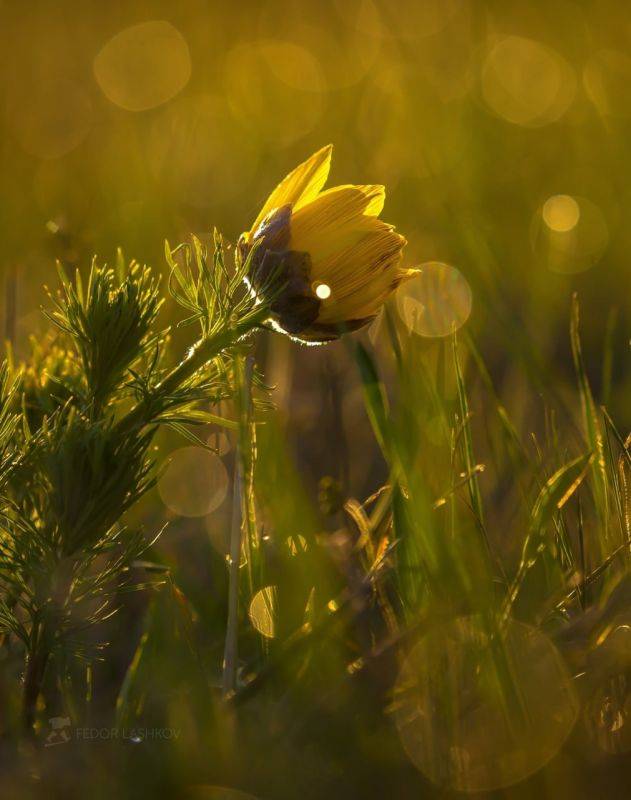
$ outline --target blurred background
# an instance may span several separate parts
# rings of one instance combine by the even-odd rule
[[[94,254],[111,264],[117,249],[164,272],[163,242],[178,243],[194,233],[207,241],[214,225],[232,242],[249,226],[270,189],[296,164],[327,142],[336,145],[330,183],[384,183],[388,193],[383,217],[407,236],[406,264],[432,263],[424,285],[411,285],[397,306],[405,324],[429,342],[467,321],[500,389],[506,387],[521,417],[525,376],[543,391],[554,367],[555,382],[574,382],[567,331],[571,294],[578,291],[583,310],[582,335],[590,378],[624,430],[629,424],[628,336],[631,232],[627,219],[631,196],[631,27],[625,3],[552,1],[543,3],[442,0],[390,3],[383,0],[337,0],[227,4],[197,0],[106,3],[66,2],[3,2],[0,6],[1,175],[0,268],[4,276],[4,332],[23,356],[29,334],[44,331],[42,283],[55,285],[54,260],[84,269]],[[291,428],[317,473],[354,469],[351,491],[362,494],[370,459],[352,456],[366,451],[360,430],[370,433],[343,346],[307,351],[276,338],[262,345],[269,381],[279,386],[275,400],[292,418]],[[434,321],[414,324],[414,312],[430,292]],[[338,451],[321,434],[337,430]],[[371,331],[374,345],[380,336],[378,324]]]
[[[407,237],[406,265],[424,265],[424,277],[408,285],[392,304],[400,323],[431,361],[455,322],[473,336],[511,416],[525,432],[540,424],[545,411],[539,394],[550,391],[563,401],[576,387],[568,335],[571,294],[578,291],[586,365],[598,402],[606,402],[621,431],[631,426],[629,352],[631,209],[631,24],[627,3],[601,0],[505,3],[499,0],[337,0],[223,3],[198,0],[99,2],[4,2],[0,2],[0,255],[4,334],[21,357],[28,353],[28,335],[45,331],[42,284],[55,285],[54,259],[85,271],[93,255],[112,264],[118,249],[165,274],[164,238],[174,245],[194,233],[207,242],[215,225],[231,243],[251,224],[267,194],[289,170],[325,143],[335,144],[330,183],[384,183],[388,191],[383,217]],[[259,361],[271,385],[308,493],[315,505],[321,477],[328,475],[339,481],[345,496],[366,497],[386,475],[364,411],[359,383],[344,344],[306,349],[277,336],[260,340]],[[231,514],[232,439],[225,432],[205,431],[218,454],[187,446],[173,435],[162,436],[160,458],[178,448],[158,490],[146,500],[142,513],[149,530],[174,521],[162,542],[197,605],[223,610],[225,586],[218,574]],[[378,354],[387,381],[392,369],[380,319],[363,335]],[[176,333],[175,345],[188,342],[186,331]],[[180,314],[170,305],[163,318]]]
[[[469,314],[485,356],[503,379],[516,350],[527,344],[540,365],[553,361],[569,374],[568,313],[570,293],[577,290],[584,305],[583,337],[593,380],[601,384],[602,348],[610,320],[619,362],[625,358],[625,324],[628,331],[631,165],[627,144],[631,119],[631,25],[624,2],[511,3],[458,0],[423,0],[393,4],[376,0],[338,0],[226,4],[196,0],[107,3],[62,2],[5,2],[0,5],[1,112],[0,179],[2,186],[0,267],[5,277],[5,334],[20,347],[41,326],[42,283],[54,283],[54,260],[85,267],[93,255],[111,263],[117,250],[164,271],[163,240],[181,242],[192,232],[206,239],[214,225],[232,242],[248,227],[268,192],[288,170],[326,142],[336,144],[330,183],[384,183],[388,189],[384,217],[407,236],[406,263],[444,262],[459,271],[451,275],[461,323]],[[316,368],[336,357],[329,351],[298,355]],[[619,368],[613,380],[630,380]]]

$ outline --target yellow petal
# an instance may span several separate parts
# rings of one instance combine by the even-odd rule
[[[350,300],[345,303],[344,311],[348,314],[350,319],[359,319],[376,315],[392,293],[404,282],[418,274],[418,270],[398,268],[389,271],[387,284],[381,288],[381,292],[376,292],[370,297],[365,298],[366,302],[361,305]]]
[[[362,318],[374,315],[390,293],[407,274],[407,270],[401,270],[399,266],[405,239],[384,223],[373,219],[370,232],[364,234],[360,240],[321,263],[315,265],[312,273],[316,282],[325,283],[331,290],[330,297],[323,302],[317,320],[324,323]]]
[[[292,214],[290,245],[292,249],[309,252],[313,260],[324,258],[328,255],[352,245],[364,233],[362,222],[366,217],[367,210],[379,209],[383,202],[384,193],[382,186],[360,186],[346,185],[332,188],[322,193],[313,201],[303,206]]]
[[[328,233],[330,228],[334,230],[344,226],[355,217],[361,215],[366,203],[364,196],[361,192],[353,187],[337,187],[322,193],[314,200],[294,212],[291,219],[291,240],[302,247],[309,236],[315,233],[319,237]]]
[[[395,231],[393,227],[373,217],[361,217],[343,228],[335,238],[340,245],[337,249],[324,249],[321,242],[309,251],[312,259],[312,273],[314,278],[330,284],[337,283],[339,291],[353,291],[357,282],[362,282],[365,276],[373,276],[379,271],[379,267],[389,261],[390,256],[400,253],[407,241]]]
[[[378,217],[383,209],[385,201],[385,187],[381,185],[375,185],[371,186],[367,186],[359,187],[365,190],[371,190],[369,203],[364,211],[365,216],[366,215]]]
[[[350,189],[361,193],[366,198],[366,203],[362,211],[363,214],[371,216],[379,216],[383,208],[385,201],[385,187],[382,185],[358,185],[349,184],[333,187],[319,194],[319,198],[343,190]]]
[[[341,321],[359,319],[374,316],[385,302],[390,294],[398,285],[396,265],[400,257],[395,257],[391,263],[391,268],[381,274],[378,279],[366,280],[350,294],[342,295],[336,295],[335,286],[332,287],[330,299],[321,304],[317,320],[322,323],[329,324]]]
[[[274,190],[267,199],[253,225],[251,230],[254,231],[269,212],[276,208],[289,204],[296,209],[316,198],[324,185],[329,173],[332,151],[332,145],[328,145],[318,151],[288,174]]]

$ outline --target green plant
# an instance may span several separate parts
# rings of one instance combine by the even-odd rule
[[[152,545],[139,530],[128,530],[124,514],[154,485],[157,476],[149,448],[159,427],[167,425],[196,439],[188,426],[223,420],[202,407],[233,397],[235,346],[263,321],[267,308],[244,290],[243,279],[248,263],[238,263],[232,272],[225,266],[223,244],[217,235],[212,265],[198,240],[173,252],[167,249],[174,298],[192,314],[185,322],[199,324],[200,336],[176,367],[167,368],[169,328],[159,327],[158,316],[163,299],[150,270],[133,262],[127,266],[120,255],[115,269],[92,264],[85,285],[78,271],[73,282],[59,267],[61,286],[47,315],[58,331],[41,343],[34,342],[30,364],[3,370],[0,419],[0,477],[3,499],[0,580],[3,592],[2,625],[6,633],[16,636],[24,649],[23,723],[31,731],[44,681],[61,686],[73,673],[73,658],[89,663],[103,646],[86,637],[86,631],[115,613],[117,593],[145,586],[145,578],[130,578],[130,567]]]

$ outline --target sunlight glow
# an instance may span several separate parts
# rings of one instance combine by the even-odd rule
[[[237,43],[225,56],[223,70],[223,89],[231,117],[247,130],[257,129],[257,137],[273,142],[276,146],[286,146],[307,134],[317,123],[323,113],[326,84],[316,60],[308,51],[285,42],[267,39],[257,43]],[[288,108],[292,109],[291,114],[286,113]]]
[[[126,28],[118,33],[105,44],[94,60],[94,74],[97,82],[106,97],[114,104],[129,111],[143,111],[163,104],[180,92],[188,82],[191,74],[191,60],[188,45],[180,32],[168,22],[159,20],[146,22]]]
[[[169,463],[158,482],[158,490],[163,503],[175,514],[186,517],[199,517],[204,516],[217,509],[224,501],[228,488],[228,477],[226,469],[218,455],[197,445],[177,449],[169,459]]]
[[[421,638],[404,663],[395,688],[395,720],[404,749],[414,765],[438,786],[463,792],[486,792],[509,786],[522,780],[542,767],[558,753],[573,728],[579,709],[577,700],[567,668],[551,640],[539,630],[508,618],[502,642],[496,647],[500,655],[489,645],[487,630],[477,617],[463,617],[442,627],[438,626]],[[501,658],[509,659],[513,671],[509,680],[501,668]],[[462,701],[450,704],[452,686],[459,687]],[[520,725],[512,724],[507,708],[520,715]]]
[[[472,294],[468,283],[462,274],[453,266],[439,262],[428,262],[422,265],[418,276],[401,286],[397,293],[397,306],[401,319],[408,328],[415,333],[427,337],[441,337],[450,335],[467,321],[472,309]]]
[[[331,295],[331,288],[326,284],[322,283],[317,285],[315,289],[315,293],[318,298],[322,300],[328,299]]]
[[[257,592],[252,599],[248,611],[248,615],[253,626],[261,635],[267,638],[273,638],[275,635],[275,626],[274,622],[276,597],[276,586],[267,586]]]
[[[485,102],[493,112],[511,123],[528,127],[539,127],[553,122],[561,117],[573,101],[576,90],[576,79],[572,68],[558,53],[539,42],[516,36],[509,36],[498,41],[487,56],[482,73],[482,94]]]
[[[556,195],[551,197],[535,212],[531,225],[531,238],[533,250],[539,262],[543,263],[552,272],[563,274],[577,274],[593,267],[602,257],[608,245],[609,233],[607,221],[601,209],[590,200],[584,197],[573,197],[566,195]]]
[[[568,195],[561,194],[550,197],[545,203],[542,210],[543,218],[546,224],[551,230],[559,232],[567,232],[573,229],[578,223],[580,216],[580,207],[574,198]]]

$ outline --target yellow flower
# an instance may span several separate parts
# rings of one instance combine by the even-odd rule
[[[252,258],[248,280],[253,291],[260,294],[272,293],[271,309],[276,327],[300,340],[308,342],[324,342],[335,338],[345,331],[357,329],[374,318],[392,291],[405,279],[414,275],[416,271],[400,267],[402,249],[407,241],[390,226],[377,218],[384,205],[385,188],[378,185],[343,185],[322,191],[329,172],[332,150],[330,145],[314,154],[290,173],[271,193],[249,231],[241,235],[238,247],[242,258],[246,258],[254,244],[259,244]]]

